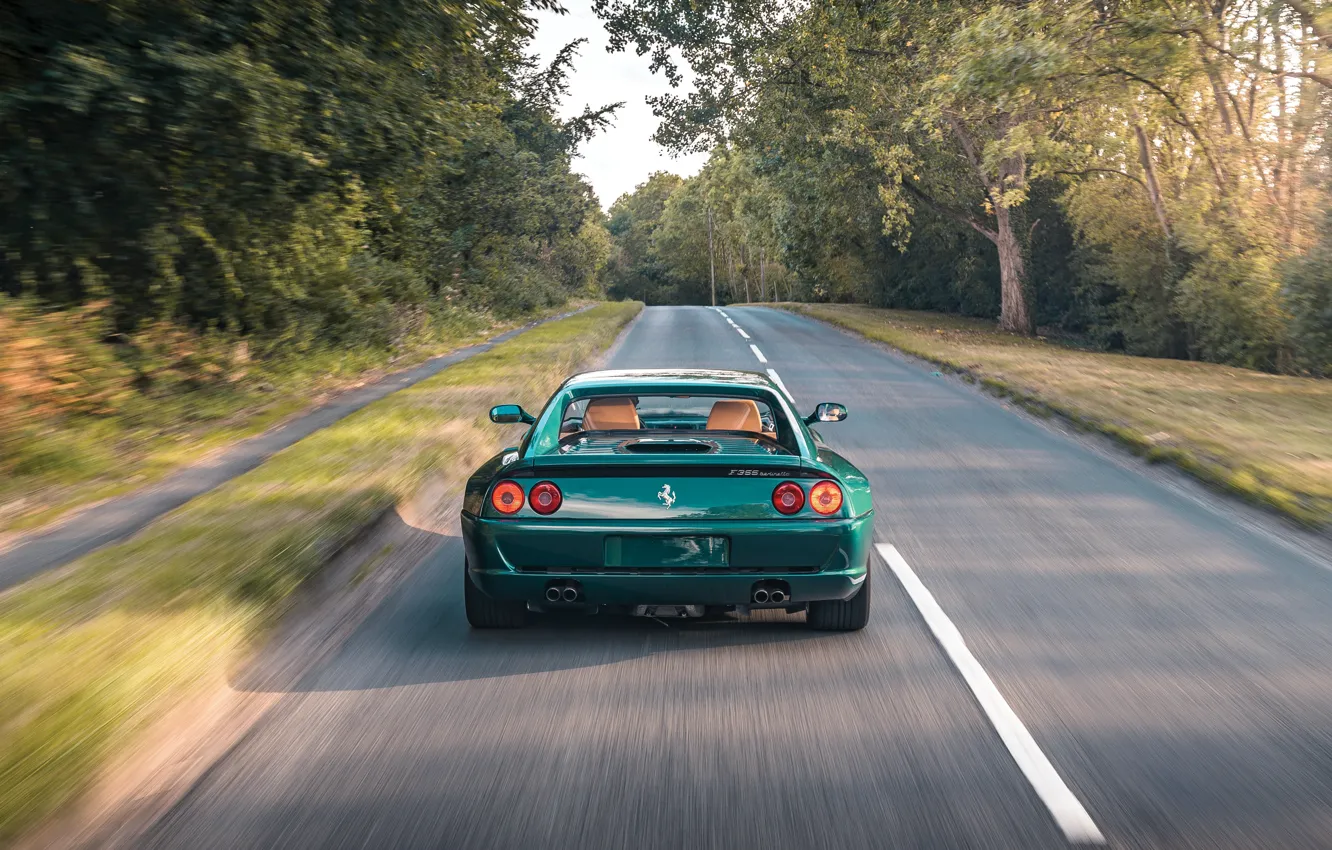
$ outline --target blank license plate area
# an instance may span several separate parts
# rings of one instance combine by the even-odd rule
[[[607,536],[605,540],[605,553],[604,562],[607,567],[663,568],[682,567],[726,567],[728,563],[728,539],[723,537]]]

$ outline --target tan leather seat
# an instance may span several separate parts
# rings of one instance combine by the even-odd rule
[[[589,402],[582,420],[582,430],[587,431],[614,430],[640,430],[642,426],[633,401],[628,398],[598,398]]]
[[[756,402],[749,400],[719,400],[713,404],[707,422],[706,429],[713,430],[748,431],[762,433],[761,417]]]

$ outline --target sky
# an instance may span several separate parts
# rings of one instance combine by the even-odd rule
[[[671,87],[663,76],[650,73],[648,57],[635,55],[633,50],[612,54],[606,52],[608,37],[599,19],[591,12],[591,0],[563,0],[568,14],[541,12],[534,15],[540,24],[530,50],[547,63],[561,47],[579,38],[588,38],[575,62],[568,93],[562,106],[562,118],[576,115],[589,105],[595,108],[618,101],[625,102],[614,118],[614,124],[583,145],[573,167],[587,177],[604,209],[609,207],[619,196],[632,190],[655,171],[667,171],[687,177],[699,171],[707,154],[691,154],[676,158],[650,139],[658,123],[644,97],[667,92]]]

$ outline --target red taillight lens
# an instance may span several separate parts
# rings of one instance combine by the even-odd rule
[[[552,482],[544,481],[533,486],[529,493],[529,502],[532,509],[541,515],[550,515],[559,509],[562,503],[562,494],[558,487]]]
[[[814,511],[821,515],[830,515],[838,511],[843,503],[843,495],[839,486],[834,482],[824,480],[814,485],[810,492],[810,504]]]
[[[514,514],[522,508],[524,501],[524,495],[521,486],[510,480],[505,480],[496,485],[491,496],[491,504],[499,512],[505,514]]]
[[[805,504],[805,496],[801,487],[793,482],[783,482],[774,489],[772,496],[772,504],[780,513],[789,515],[799,512]]]

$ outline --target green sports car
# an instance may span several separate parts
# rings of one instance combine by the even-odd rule
[[[520,444],[492,457],[468,480],[461,518],[466,554],[465,605],[468,621],[475,628],[510,628],[524,625],[529,610],[603,610],[650,616],[696,617],[769,608],[806,612],[807,623],[816,629],[857,630],[866,626],[870,608],[869,556],[874,512],[868,480],[854,465],[827,448],[807,425],[846,419],[845,406],[824,402],[809,417],[798,416],[785,392],[764,375],[750,372],[684,369],[607,371],[579,374],[563,382],[536,418],[517,405],[500,405],[489,412],[492,422],[530,425]]]

